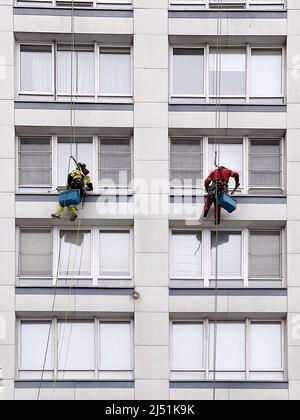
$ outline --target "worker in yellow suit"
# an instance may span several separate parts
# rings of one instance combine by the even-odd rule
[[[80,190],[80,197],[82,201],[87,191],[93,191],[93,185],[89,176],[88,177],[89,172],[85,164],[78,163],[75,170],[74,170],[68,175],[67,188],[71,190]],[[78,207],[71,205],[73,206],[68,206],[68,212],[70,217],[70,221],[75,221],[77,218]],[[59,205],[55,213],[50,215],[54,218],[58,218],[58,219],[62,217],[64,213],[64,206]]]

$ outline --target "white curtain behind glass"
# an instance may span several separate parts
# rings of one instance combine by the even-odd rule
[[[23,369],[33,370],[35,369],[42,370],[45,361],[45,369],[48,370],[53,367],[53,359],[52,355],[53,351],[52,338],[52,327],[50,322],[21,322],[20,351],[20,367]],[[47,346],[49,334],[50,334],[48,350],[47,352]]]
[[[52,52],[36,51],[21,51],[20,63],[21,69],[21,92],[51,93],[53,89],[52,82],[53,84],[52,73]]]
[[[251,368],[255,370],[260,369],[282,369],[282,344],[281,323],[251,323]]]
[[[100,232],[100,276],[116,276],[129,277],[130,273],[130,232]]]
[[[281,96],[282,92],[282,50],[273,50],[255,49],[252,50],[251,63],[251,96]]]
[[[52,266],[51,231],[37,231],[25,230],[20,233],[20,275],[25,276],[49,276],[52,272]]]
[[[59,276],[91,276],[91,235],[89,231],[79,231],[79,235],[77,231],[62,231],[61,234],[62,238],[61,247],[60,257]]]
[[[242,266],[241,259],[242,249],[241,232],[224,232],[219,232],[217,237],[215,232],[211,232],[211,275],[213,279],[215,277],[216,265],[216,244],[218,249],[218,277],[240,277],[242,274]]]
[[[131,327],[130,323],[110,323],[100,322],[100,369],[107,370],[130,370],[131,368],[132,347],[131,342]]]
[[[191,233],[193,234],[178,234],[174,233],[172,236],[172,275],[177,278],[183,278],[192,277],[201,278],[202,274],[202,241],[201,234]]]
[[[74,156],[78,162],[85,163],[90,172],[89,176],[91,176],[93,169],[93,149],[92,142],[75,142],[77,143],[69,142],[60,142],[59,140],[58,147],[57,163],[58,173],[58,185],[62,186],[66,185],[68,173],[69,163],[70,156]],[[70,171],[75,170],[75,163],[71,159],[70,166]]]
[[[214,163],[215,155],[215,151],[218,151],[217,158],[217,164],[224,166],[231,170],[236,171],[240,174],[240,183],[243,184],[243,147],[242,143],[219,143],[220,141],[218,139],[217,144],[209,143],[208,155],[209,173],[215,169]],[[235,182],[233,178],[230,178],[229,187],[234,189]]]
[[[192,324],[174,323],[172,327],[172,369],[182,369],[186,370],[191,369],[201,369],[204,365],[203,350],[204,346],[203,339],[203,323]]]
[[[59,351],[58,366],[58,370],[94,370],[95,361],[94,360],[95,352],[94,337],[94,322],[59,322],[58,327],[58,335],[59,339],[58,344],[58,353]]]
[[[124,95],[131,95],[131,55],[126,53],[100,53],[100,94],[117,95],[117,94]]]
[[[216,370],[244,370],[246,362],[245,357],[246,350],[245,327],[245,323],[217,323],[216,329],[215,331],[215,326],[212,322],[210,325],[210,362],[209,364],[210,370],[214,370],[214,352],[215,348],[214,341],[216,336],[217,341],[216,346]]]
[[[244,96],[246,91],[246,56],[245,49],[221,49],[221,53],[214,48],[210,49],[209,66],[210,71],[209,73],[210,81],[209,79],[210,87],[209,91],[211,95],[230,95],[237,95]],[[217,70],[221,69],[220,77]]]

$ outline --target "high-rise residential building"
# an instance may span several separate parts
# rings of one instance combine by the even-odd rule
[[[0,268],[0,399],[102,399],[113,400],[300,399],[300,0],[0,0]],[[221,224],[215,227],[212,210],[207,219],[201,217],[204,199],[204,180],[214,167],[215,151],[218,163],[240,172],[241,184],[235,195],[238,202],[237,210],[230,214],[223,210]],[[69,171],[76,167],[72,157],[88,166],[94,187],[76,221],[70,222],[67,214],[60,220],[51,217],[58,204],[58,187],[64,187]]]

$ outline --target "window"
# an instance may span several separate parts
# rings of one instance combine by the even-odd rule
[[[23,229],[20,231],[19,248],[19,277],[33,277],[40,278],[52,276],[52,237],[50,229],[30,230],[32,229]]]
[[[99,83],[100,89],[99,95],[119,95],[130,96],[132,87],[131,86],[131,52],[130,48],[108,48],[100,47],[100,79]]]
[[[53,320],[38,321],[40,320],[31,321],[23,320],[19,321],[19,357],[18,380],[50,380],[56,378],[60,380],[124,380],[133,379],[132,365],[133,353],[133,345],[132,322],[128,320],[120,321],[111,321],[99,319],[77,320],[67,320],[54,318]]]
[[[71,54],[73,49],[71,45],[65,45],[59,44],[57,47],[57,86],[58,94],[63,96],[76,95],[82,96],[87,95],[93,96],[95,91],[95,77],[94,54],[94,45],[75,45],[73,55]]]
[[[283,345],[283,321],[259,321],[251,320],[231,322],[223,321],[214,321],[206,319],[201,321],[175,321],[171,323],[171,380],[211,380],[224,381],[229,380],[246,381],[282,381],[285,377]]]
[[[246,53],[244,48],[221,48],[219,51],[215,48],[210,48],[210,55],[209,66],[210,70],[209,74],[210,88],[210,96],[245,96],[246,92]]]
[[[279,139],[270,140],[260,139],[254,139],[250,141],[249,164],[249,173],[250,181],[249,179],[250,192],[258,194],[278,193],[282,193],[282,160],[281,143]]]
[[[114,187],[116,186],[121,187],[123,186],[127,188],[130,184],[132,180],[132,159],[131,142],[129,138],[119,139],[99,139],[98,174],[100,187]]]
[[[211,277],[215,279],[216,273],[218,277],[236,278],[240,278],[242,275],[242,237],[241,232],[237,231],[221,231],[217,232],[211,232]],[[217,274],[216,272],[216,258],[217,256]],[[216,252],[219,254],[216,256]]]
[[[132,48],[127,46],[117,46],[107,47],[95,43],[89,44],[72,44],[54,42],[50,44],[20,44],[19,67],[19,99],[26,100],[57,100],[68,101],[72,100],[83,101],[100,101],[103,97],[106,101],[111,97],[124,97],[123,102],[128,101],[128,97],[132,97]]]
[[[76,168],[74,161],[70,157],[72,156],[76,158],[78,162],[85,163],[91,174],[93,173],[93,143],[91,138],[80,137],[73,140],[69,137],[65,138],[60,137],[58,138],[57,157],[57,177],[58,185],[62,186],[66,185],[68,173]]]
[[[268,323],[256,322],[251,322],[251,353],[250,376],[251,380],[266,380],[270,379],[279,381],[284,379],[283,350],[282,327],[281,322]]]
[[[131,274],[131,246],[130,231],[100,231],[100,259],[99,263],[100,271],[99,273],[101,277],[108,278],[112,277],[114,278],[118,277],[129,278]]]
[[[49,379],[53,378],[53,348],[52,344],[53,340],[52,322],[40,322],[22,321],[20,324],[20,340],[19,363],[19,379],[26,379],[30,378],[39,379]]]
[[[19,138],[19,167],[18,174],[19,178],[18,183],[20,187],[48,187],[52,185],[52,162],[51,139],[48,137],[38,137],[34,138]]]
[[[251,54],[251,97],[279,97],[283,95],[282,76],[282,49],[257,49],[253,48]]]
[[[59,276],[68,278],[81,277],[91,277],[91,232],[82,230],[78,231],[72,230],[62,230],[60,233],[61,242],[60,247]]]
[[[284,234],[282,230],[267,230],[255,229],[217,230],[205,228],[198,231],[194,231],[186,229],[172,230],[170,236],[170,287],[179,288],[200,288],[215,287],[217,282],[218,288],[241,288],[245,287],[264,288],[279,288],[284,286],[283,247]]]
[[[228,9],[241,10],[253,9],[256,10],[283,10],[285,7],[285,0],[222,0],[170,0],[171,6],[179,8],[184,10],[197,9],[204,9],[209,8],[217,11],[220,7],[222,11]]]
[[[100,344],[99,365],[101,371],[110,371],[113,376],[115,371],[132,371],[132,354],[133,352],[132,345],[131,326],[129,322],[118,323],[108,322],[101,322],[99,332]]]
[[[259,284],[259,280],[269,281],[275,286],[279,284],[280,285],[282,281],[282,245],[281,247],[282,240],[280,231],[250,231],[249,256],[249,278],[251,283]]]
[[[203,183],[203,161],[202,138],[172,138],[170,145],[170,175],[171,185],[174,187],[201,187]]]
[[[224,166],[230,169],[239,173],[240,177],[240,182],[243,186],[243,139],[209,139],[208,150],[208,157],[209,173],[215,169],[214,165],[215,157],[215,152],[217,152],[217,164]],[[235,182],[233,178],[230,178],[229,187],[233,189],[235,186]]]
[[[174,48],[173,53],[173,95],[175,96],[179,95],[190,96],[204,96],[204,49],[194,48]]]
[[[20,91],[24,94],[32,94],[51,95],[53,92],[53,70],[52,45],[21,45],[20,52]]]
[[[177,371],[178,377],[181,371],[190,371],[191,373],[194,371],[204,371],[204,329],[203,323],[186,323],[174,322],[172,328],[172,354],[171,358],[172,370]],[[203,373],[203,379],[204,377],[204,372]]]
[[[70,322],[58,321],[58,375],[59,379],[77,379],[81,377],[84,379],[94,379],[95,363],[94,322]]]
[[[202,278],[202,237],[201,232],[178,232],[174,231],[176,232],[172,232],[172,257],[171,274],[172,278],[184,279],[191,278]]]
[[[198,47],[172,47],[171,68],[171,99],[175,103],[191,104],[214,103],[218,100],[223,103],[239,104],[243,103],[280,104],[284,103],[285,90],[283,73],[284,47],[269,48],[259,47],[253,47],[248,44],[234,47],[209,45]]]

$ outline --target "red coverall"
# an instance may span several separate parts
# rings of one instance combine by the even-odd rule
[[[218,196],[223,192],[228,192],[228,184],[231,177],[235,179],[236,187],[237,189],[239,185],[239,174],[225,167],[221,167],[211,172],[207,178],[204,183],[206,192],[209,193],[205,197],[204,212],[204,218],[208,215],[211,205],[214,204],[214,209],[216,225],[220,223],[221,207],[216,205],[216,196]]]

